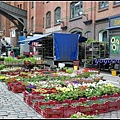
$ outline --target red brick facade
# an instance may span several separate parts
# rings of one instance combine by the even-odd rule
[[[92,20],[92,23],[88,25],[86,25],[82,22],[86,21],[86,17],[85,16],[76,18],[77,19],[70,19],[70,3],[73,1],[49,1],[48,3],[44,1],[34,1],[34,6],[32,9],[32,1],[20,2],[20,1],[18,2],[6,2],[8,3],[17,7],[18,7],[18,5],[22,4],[22,9],[28,10],[27,11],[27,30],[29,34],[30,32],[37,33],[44,33],[60,31],[63,32],[72,32],[77,31],[81,32],[83,36],[91,37],[91,38],[98,39],[98,37],[99,31],[103,30],[104,32],[109,25],[108,23],[109,21],[96,22],[97,20],[107,18],[110,16],[120,15],[120,4],[115,6],[113,3],[115,1],[108,1],[109,3],[109,7],[103,10],[99,10],[99,1],[83,1],[83,12],[86,14],[88,14],[88,20]],[[68,26],[66,30],[62,30],[61,27],[63,27],[63,23],[55,25],[54,22],[54,10],[58,7],[62,8],[61,9],[61,18],[64,22],[64,26]],[[9,36],[9,29],[13,24],[3,17],[2,20],[3,22],[4,20],[6,36]],[[49,11],[51,11],[51,24],[50,28],[46,28],[46,13]],[[31,19],[33,16],[33,31],[31,31]],[[86,33],[88,32],[91,33],[87,36]]]

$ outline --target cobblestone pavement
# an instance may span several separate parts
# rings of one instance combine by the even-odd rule
[[[4,82],[0,82],[0,119],[9,119],[7,118],[12,119],[44,119],[43,117],[32,108],[23,101],[23,93],[20,93],[16,94],[11,91],[9,91],[5,83]],[[120,117],[120,110],[116,110],[118,111],[113,111],[106,113],[99,114],[98,117],[102,119],[119,119]],[[116,76],[114,77],[108,74],[102,74],[106,77],[104,78],[110,78],[108,79],[112,81],[115,80],[116,80]]]
[[[0,119],[9,119],[7,118],[12,119],[39,119],[44,118],[32,108],[23,101],[23,93],[16,94],[11,91],[9,91],[5,83],[4,82],[0,82]]]

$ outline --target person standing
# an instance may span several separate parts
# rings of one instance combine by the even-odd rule
[[[12,50],[11,49],[10,56],[15,57],[14,51]]]

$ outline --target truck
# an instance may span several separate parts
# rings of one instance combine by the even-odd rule
[[[45,61],[46,61],[46,64],[50,66],[52,65],[56,65],[58,68],[59,64],[60,63],[64,63],[66,67],[67,66],[73,66],[73,62],[75,62],[75,60],[78,64],[79,58],[78,59],[79,53],[79,44],[80,42],[84,42],[88,39],[84,37],[79,34],[64,33],[60,33],[56,32],[58,33],[51,33],[42,35],[29,38],[23,41],[24,42],[28,42],[28,44],[32,45],[33,42],[38,42],[38,46],[36,46],[36,51],[38,51],[40,57]]]

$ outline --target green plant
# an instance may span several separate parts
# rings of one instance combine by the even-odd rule
[[[2,69],[6,68],[6,65],[2,64],[1,66],[0,64],[0,70],[4,70]]]
[[[95,40],[92,38],[88,38],[86,42],[88,44],[92,43],[93,42],[97,42],[97,40]]]
[[[70,73],[69,74],[73,73],[73,69],[72,68],[68,68],[67,70],[66,68],[66,73]]]
[[[14,58],[10,56],[10,57],[3,58],[5,59],[3,60],[7,63],[13,62],[13,60]]]
[[[71,115],[70,118],[98,118],[98,116],[94,115],[87,115],[83,113],[79,112],[76,113]]]
[[[36,62],[36,59],[33,57],[27,57],[29,58],[25,58],[24,57],[23,62],[25,61],[29,61],[33,64],[37,63]]]
[[[118,77],[120,77],[120,74],[118,74]]]

